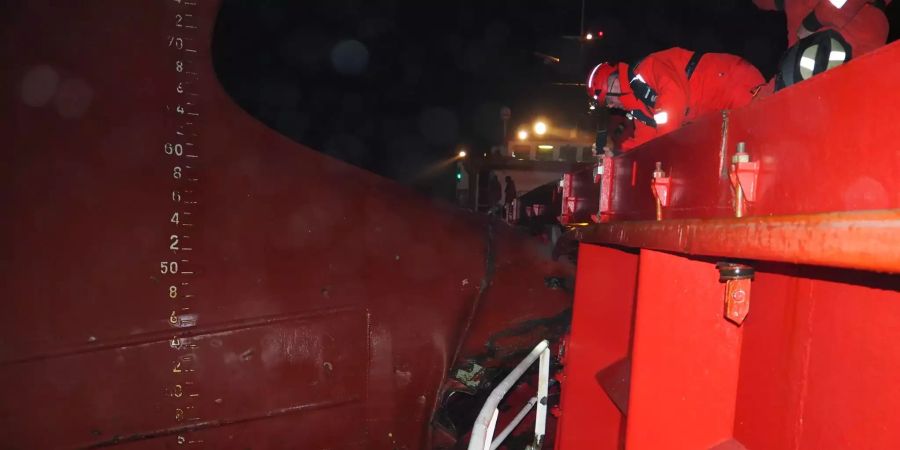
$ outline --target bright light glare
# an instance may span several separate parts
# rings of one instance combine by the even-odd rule
[[[589,33],[586,34],[585,39],[588,40],[592,40],[594,36],[593,35],[593,34],[589,32]]]
[[[542,121],[537,121],[534,125],[534,132],[538,135],[544,135],[547,131],[548,128],[546,123]]]
[[[659,125],[666,124],[668,120],[668,115],[666,111],[662,111],[660,112],[655,114],[654,117],[654,121]]]
[[[459,158],[462,158],[466,157],[467,153],[465,150],[460,150],[458,154]]]
[[[518,139],[523,141],[527,139],[528,139],[528,132],[525,130],[520,130],[517,135]]]

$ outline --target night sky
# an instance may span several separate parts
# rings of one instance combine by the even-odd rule
[[[583,83],[592,65],[605,60],[632,60],[651,52],[675,46],[704,51],[736,53],[756,65],[767,78],[773,75],[786,43],[784,14],[757,10],[750,0],[639,0],[617,1],[585,0],[585,31],[604,31],[603,39],[584,44],[563,37],[579,35],[582,0],[417,1],[391,0],[300,1],[294,0],[226,0],[218,20],[214,48],[217,72],[223,84],[240,105],[262,121],[300,143],[398,181],[409,183],[430,195],[450,199],[455,185],[451,169],[425,179],[419,176],[429,165],[452,156],[461,145],[480,154],[502,139],[502,123],[498,112],[503,105],[511,107],[510,133],[539,114],[548,117],[555,125],[592,127],[583,88],[560,85],[567,83]],[[560,63],[547,63],[534,52],[560,57]]]

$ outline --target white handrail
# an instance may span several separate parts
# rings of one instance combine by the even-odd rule
[[[481,410],[473,426],[468,450],[489,450],[496,447],[492,445],[494,428],[496,423],[499,404],[508,392],[531,365],[540,357],[539,372],[535,427],[534,448],[539,449],[542,444],[545,433],[550,360],[548,340],[543,340],[494,388]],[[498,436],[497,447],[512,430],[509,426]],[[523,418],[524,413],[520,412]]]
[[[534,406],[537,402],[537,397],[532,397],[508,425],[507,427],[495,436],[493,442],[490,446],[490,450],[496,450],[508,436],[521,422]],[[489,429],[488,435],[492,435],[491,430]]]

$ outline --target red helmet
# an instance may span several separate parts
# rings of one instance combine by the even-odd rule
[[[587,95],[598,102],[598,103],[603,104],[607,93],[608,93],[608,79],[610,75],[617,72],[617,65],[613,65],[605,62],[594,67],[589,76],[587,82]]]

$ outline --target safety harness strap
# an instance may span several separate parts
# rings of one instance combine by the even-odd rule
[[[823,24],[819,21],[814,11],[810,11],[810,13],[804,18],[802,22],[802,26],[809,31],[813,32],[818,30],[822,28]]]
[[[689,81],[700,60],[705,53],[699,51],[694,53],[688,62],[685,68],[685,72]]]
[[[828,67],[831,50],[831,39],[825,40],[818,45],[815,56],[814,75],[824,72]]]
[[[643,123],[648,126],[655,128],[658,126],[654,118],[639,110],[631,110],[628,114],[629,117]]]
[[[647,106],[651,110],[655,107],[656,101],[658,97],[658,93],[644,81],[642,77],[636,74],[635,70],[643,60],[642,59],[628,66],[628,72],[629,84],[635,97]]]

